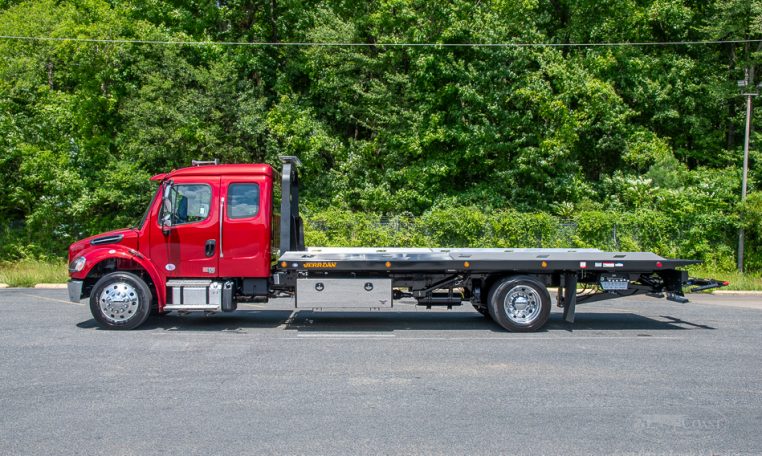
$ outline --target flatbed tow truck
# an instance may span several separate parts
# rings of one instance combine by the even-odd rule
[[[395,300],[410,298],[423,308],[460,306],[465,302],[509,331],[532,332],[544,327],[552,308],[549,287],[558,287],[557,302],[567,322],[574,323],[576,304],[642,294],[687,303],[682,289],[687,285],[697,291],[728,285],[714,280],[692,279],[680,268],[700,261],[669,259],[647,252],[606,252],[595,249],[399,248],[305,248],[299,205],[299,160],[295,157],[282,157],[280,217],[275,214],[274,187],[278,174],[267,164],[220,165],[215,162],[195,162],[193,166],[152,177],[160,185],[139,226],[105,233],[74,242],[69,248],[69,294],[72,301],[88,298],[93,316],[102,327],[113,329],[133,329],[141,325],[151,313],[232,312],[242,300],[264,302],[273,297],[294,296],[296,309],[393,309]]]

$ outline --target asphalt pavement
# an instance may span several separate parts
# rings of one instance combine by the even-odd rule
[[[630,298],[579,306],[575,325],[564,324],[557,308],[544,331],[530,334],[507,333],[469,308],[426,311],[402,302],[392,312],[294,312],[288,300],[244,306],[235,314],[152,317],[142,328],[129,332],[100,330],[85,303],[68,303],[65,290],[4,289],[0,293],[0,454],[199,454],[347,454],[587,454],[658,455],[762,454],[762,298],[755,296],[691,296],[692,303],[680,304],[649,298]]]

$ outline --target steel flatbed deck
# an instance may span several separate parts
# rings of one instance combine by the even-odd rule
[[[381,271],[442,272],[463,272],[486,273],[498,271],[515,271],[545,273],[556,271],[587,271],[641,273],[669,270],[700,262],[695,260],[668,259],[649,252],[605,252],[597,249],[489,248],[355,248],[311,247],[304,251],[287,252],[279,258],[281,269],[303,271],[332,271],[377,272]]]
[[[700,261],[666,258],[650,252],[607,252],[596,249],[572,248],[400,248],[378,247],[306,247],[304,240],[303,222],[299,214],[298,158],[281,156],[283,164],[280,221],[280,256],[273,268],[271,285],[273,292],[295,296],[297,305],[302,308],[367,307],[376,308],[393,307],[393,300],[409,296],[427,308],[444,305],[449,308],[469,302],[477,311],[511,331],[534,331],[542,327],[548,319],[551,303],[548,287],[558,287],[556,304],[564,309],[564,320],[573,322],[577,302],[591,302],[641,294],[684,302],[683,286],[698,285],[694,291],[723,286],[714,280],[689,279],[686,271],[679,269]]]
[[[344,296],[362,296],[364,291],[371,292],[379,287],[394,289],[393,298],[414,297],[422,306],[454,306],[468,300],[482,315],[496,317],[496,300],[549,304],[548,286],[558,286],[557,304],[564,309],[564,320],[574,322],[575,309],[578,302],[592,302],[645,293],[679,302],[687,302],[681,288],[689,282],[687,273],[679,268],[700,262],[695,260],[669,259],[650,252],[607,252],[596,249],[560,248],[401,248],[313,247],[296,251],[288,251],[278,259],[276,281],[280,285],[297,290],[297,296],[309,296],[300,300],[299,306],[332,307],[352,307],[355,301],[351,298],[345,304],[336,304]],[[512,287],[508,297],[493,297],[493,290],[500,291],[504,282]],[[500,324],[515,331],[526,329],[503,319]],[[378,307],[392,307],[392,302],[384,300]],[[584,284],[585,292],[580,293],[577,284]]]

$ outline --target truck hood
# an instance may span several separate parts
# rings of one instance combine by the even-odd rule
[[[137,249],[138,245],[138,234],[136,230],[129,228],[124,228],[110,231],[91,236],[78,241],[70,245],[69,250],[69,261],[71,261],[82,252],[89,248],[113,244],[117,244]]]

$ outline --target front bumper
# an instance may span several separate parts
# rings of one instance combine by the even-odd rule
[[[75,302],[80,302],[82,296],[83,280],[69,280],[67,285],[69,296],[70,301]]]

